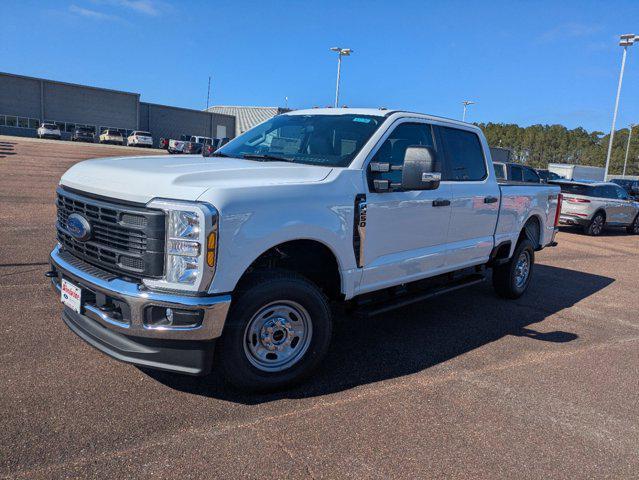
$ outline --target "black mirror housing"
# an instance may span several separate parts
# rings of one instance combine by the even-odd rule
[[[438,188],[441,180],[441,174],[437,165],[436,151],[433,148],[425,146],[411,146],[406,149],[402,171],[402,190],[433,190]]]

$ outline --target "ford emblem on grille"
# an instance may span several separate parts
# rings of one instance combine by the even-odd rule
[[[91,226],[87,219],[83,216],[77,213],[73,213],[68,216],[67,223],[67,229],[68,233],[76,239],[83,242],[88,240],[91,236]]]

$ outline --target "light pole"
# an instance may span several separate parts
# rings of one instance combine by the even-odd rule
[[[463,116],[462,121],[466,122],[465,121],[467,109],[468,106],[471,105],[475,104],[477,102],[466,100],[462,102],[463,106]]]
[[[635,41],[639,40],[639,36],[632,34],[624,34],[620,36],[619,45],[623,47],[622,61],[616,97],[609,142],[606,160],[604,181],[606,180],[608,175],[614,137],[616,120],[617,116],[620,96],[623,78],[628,47],[633,45]]]
[[[354,51],[350,48],[332,47],[330,50],[338,53],[338,62],[337,75],[336,88],[334,108],[338,108],[339,96],[340,79],[341,67],[341,60],[342,56],[349,56]]]
[[[623,171],[622,176],[625,180],[627,162],[629,153],[631,138],[632,134],[632,130],[635,125],[630,123],[629,128],[629,134],[627,143],[627,147],[625,157]]]

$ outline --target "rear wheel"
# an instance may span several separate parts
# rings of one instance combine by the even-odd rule
[[[225,329],[217,347],[218,361],[223,375],[230,383],[242,389],[256,391],[265,391],[283,388],[303,380],[315,369],[328,350],[332,326],[330,309],[326,297],[313,283],[292,272],[281,272],[275,274],[255,275],[246,282],[234,301]]]
[[[511,259],[505,264],[494,267],[492,278],[494,289],[498,295],[505,298],[514,299],[521,297],[525,292],[530,282],[532,276],[534,263],[534,250],[532,242],[526,238],[520,241],[516,247]]]
[[[638,213],[633,222],[630,226],[627,227],[627,232],[630,234],[639,234],[639,215]]]
[[[605,217],[601,212],[597,212],[594,216],[591,221],[588,225],[584,227],[584,230],[587,235],[596,236],[600,235],[603,231],[605,223]]]

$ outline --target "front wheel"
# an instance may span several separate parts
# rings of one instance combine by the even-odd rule
[[[497,294],[502,297],[510,299],[516,299],[522,296],[525,292],[530,282],[532,276],[534,263],[534,251],[533,244],[527,239],[523,239],[517,245],[511,258],[507,263],[494,267],[492,279],[494,288]]]
[[[256,275],[245,283],[234,302],[216,352],[222,373],[230,383],[241,389],[255,391],[267,391],[284,388],[299,382],[312,373],[327,352],[332,330],[331,312],[326,297],[313,283],[292,272],[282,272],[277,274]]]

